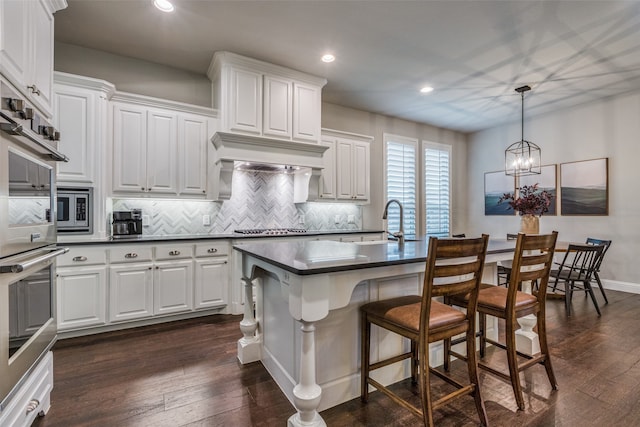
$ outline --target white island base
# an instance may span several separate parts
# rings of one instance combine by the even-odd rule
[[[359,307],[367,302],[399,296],[420,293],[423,279],[424,263],[420,262],[326,273],[300,275],[243,252],[243,270],[245,285],[245,301],[252,301],[254,283],[256,291],[255,319],[250,304],[246,304],[241,327],[244,337],[238,341],[238,357],[242,364],[260,360],[282,390],[298,411],[288,421],[289,426],[326,426],[319,412],[360,396],[360,330]],[[371,362],[407,351],[410,344],[395,334],[373,326],[371,338]],[[410,376],[409,360],[378,370],[376,379],[387,386]],[[484,273],[485,281],[495,283],[498,260],[510,259],[511,253],[488,256]],[[434,344],[430,350],[432,363],[437,366],[443,363],[442,344]],[[487,335],[497,340],[497,322],[488,321]]]

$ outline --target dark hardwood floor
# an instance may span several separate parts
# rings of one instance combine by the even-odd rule
[[[65,426],[284,426],[294,409],[259,362],[241,366],[236,358],[236,341],[241,335],[238,327],[239,317],[219,315],[186,321],[59,341],[54,348],[54,386],[51,411],[35,421],[34,426],[42,427]],[[638,426],[640,418],[640,296],[608,291],[610,304],[602,306],[603,316],[598,318],[590,300],[574,294],[572,317],[566,318],[562,300],[549,301],[547,319],[553,364],[561,388],[552,392],[542,365],[523,373],[526,409],[518,412],[510,385],[480,370],[482,392],[492,426]],[[366,406],[356,399],[321,413],[328,426],[402,426],[421,425],[421,420],[375,391]],[[435,413],[438,426],[471,426],[479,424],[473,401],[469,396]],[[395,386],[396,390],[418,399],[408,380]],[[502,352],[489,352],[487,357],[506,366]],[[456,365],[456,373],[465,374]]]

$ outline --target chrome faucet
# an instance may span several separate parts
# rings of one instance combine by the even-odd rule
[[[386,220],[388,215],[388,208],[391,203],[395,203],[399,206],[400,214],[399,224],[399,228],[398,232],[392,234],[387,231],[390,234],[398,239],[399,246],[404,244],[404,237],[403,214],[403,206],[399,200],[395,199],[390,199],[387,203],[385,207],[382,219]]]

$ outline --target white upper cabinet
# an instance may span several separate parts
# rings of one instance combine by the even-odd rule
[[[321,89],[327,83],[325,79],[227,52],[216,52],[207,73],[212,82],[214,105],[219,110],[221,131],[239,133],[291,141],[319,143],[321,134]]]
[[[207,176],[207,169],[208,137],[215,127],[213,119],[201,116],[193,115],[180,115],[178,118],[178,146],[179,194],[185,194],[201,195],[206,194]]]
[[[215,120],[213,115],[194,114],[193,111],[212,110],[142,96],[116,93],[113,104],[113,193],[130,192],[162,196],[174,196],[178,195],[191,196],[198,195],[202,197],[206,194],[208,139],[215,130]]]
[[[108,107],[108,100],[115,90],[113,85],[105,81],[63,73],[54,74],[54,125],[60,132],[59,150],[69,157],[69,162],[59,163],[57,171],[57,177],[58,185],[72,185],[77,184],[93,186],[99,184],[98,175],[103,167],[105,136],[107,129]]]
[[[17,0],[1,0],[0,5],[0,71],[6,77],[48,118],[52,118],[53,80],[54,37],[54,20],[53,13],[68,6],[65,0],[35,0],[31,1]]]
[[[338,200],[365,202],[369,200],[370,194],[370,144],[373,139],[372,137],[327,129],[323,129],[322,143],[331,147],[324,155],[325,166],[320,179],[319,200]]]

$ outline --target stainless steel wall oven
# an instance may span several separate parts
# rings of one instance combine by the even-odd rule
[[[55,342],[57,332],[55,314],[55,257],[64,253],[69,249],[56,247],[56,161],[66,161],[65,156],[57,151],[56,146],[59,134],[17,95],[17,91],[2,79],[0,82],[0,332],[0,409],[4,408],[34,367]]]

